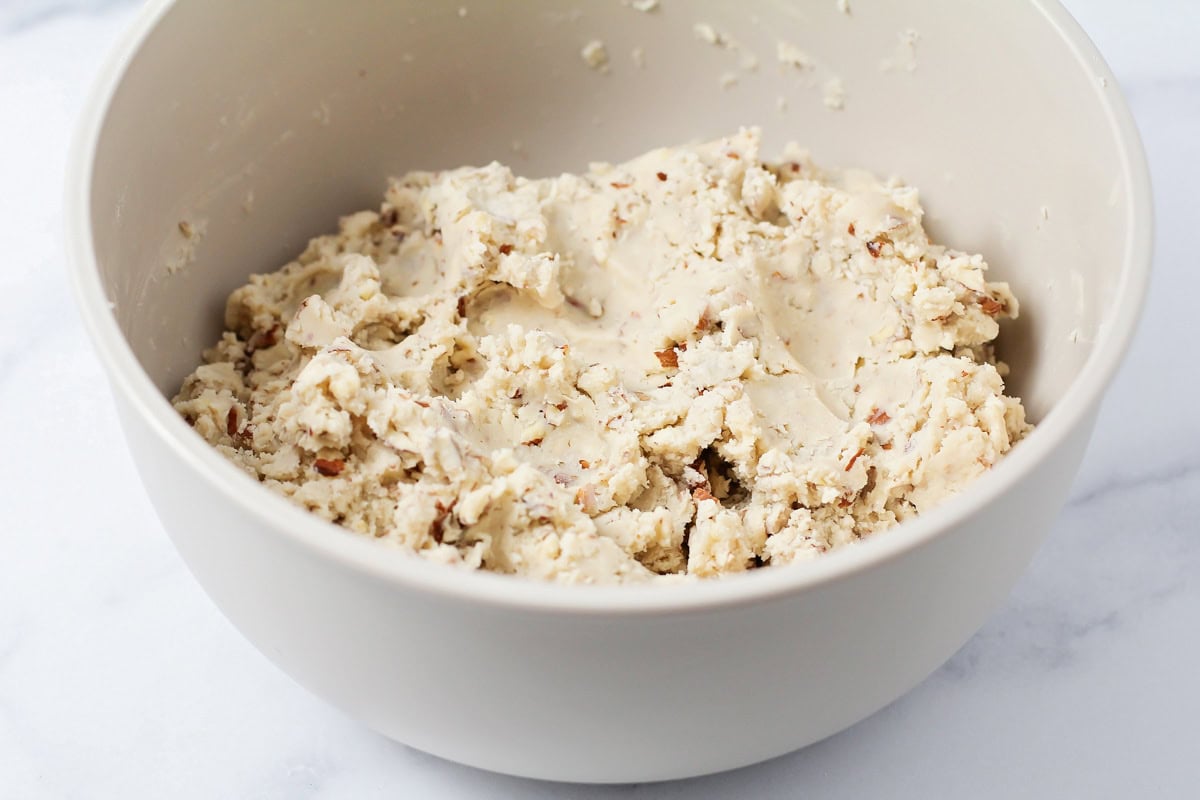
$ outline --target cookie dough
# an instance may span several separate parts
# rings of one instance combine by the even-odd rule
[[[391,182],[380,210],[355,213],[277,272],[254,276],[228,298],[225,333],[173,401],[198,434],[253,477],[327,520],[439,562],[567,582],[618,582],[706,577],[803,560],[889,528],[953,496],[995,463],[1029,430],[1020,401],[1008,396],[992,348],[1001,318],[1017,316],[1017,302],[1004,283],[986,283],[983,258],[929,242],[916,189],[859,171],[821,170],[795,146],[776,164],[761,163],[756,129],[705,144],[656,150],[623,165],[593,164],[585,174],[530,180],[501,165],[411,174]]]

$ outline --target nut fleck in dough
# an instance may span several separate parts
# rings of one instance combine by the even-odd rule
[[[929,243],[916,190],[854,170],[823,171],[792,147],[781,164],[760,163],[758,131],[749,130],[709,144],[654,151],[623,165],[594,164],[587,173],[539,180],[520,179],[502,165],[408,174],[390,185],[381,209],[344,217],[337,234],[315,238],[297,260],[234,291],[227,304],[226,332],[174,399],[176,407],[203,437],[251,475],[324,518],[446,563],[568,582],[638,581],[668,575],[710,576],[802,560],[892,526],[941,502],[987,470],[1029,429],[1020,402],[1007,396],[991,347],[1001,317],[1015,317],[1018,305],[1004,283],[985,283],[983,258]]]

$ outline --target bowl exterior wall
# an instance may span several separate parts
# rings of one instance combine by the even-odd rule
[[[373,577],[315,553],[295,541],[249,523],[123,403],[117,404],[137,464],[160,519],[194,575],[222,612],[263,654],[312,692],[391,738],[441,757],[489,770],[544,779],[596,782],[632,782],[679,778],[744,766],[803,747],[838,732],[895,700],[950,657],[999,605],[1029,560],[1060,507],[1085,448],[1095,414],[1081,421],[1063,446],[1004,495],[953,530],[862,572],[782,596],[726,608],[655,614],[564,612],[502,607],[432,594]]]

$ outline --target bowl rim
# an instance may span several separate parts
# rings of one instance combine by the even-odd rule
[[[230,463],[189,428],[143,370],[120,329],[102,283],[94,246],[91,215],[92,173],[98,144],[112,100],[133,59],[176,0],[150,0],[108,55],[77,124],[68,160],[64,214],[69,274],[78,309],[114,391],[166,447],[218,493],[271,535],[374,579],[458,601],[556,613],[652,614],[737,606],[798,593],[886,564],[944,535],[1003,494],[1055,451],[1097,405],[1128,349],[1142,311],[1149,282],[1153,241],[1153,207],[1148,165],[1134,119],[1115,78],[1093,42],[1058,0],[1030,0],[1092,80],[1121,155],[1120,169],[1129,190],[1126,212],[1127,240],[1113,307],[1077,377],[1035,430],[994,467],[965,490],[934,509],[887,532],[795,566],[744,573],[706,581],[594,586],[564,585],[437,564],[355,534],[319,518],[264,487]]]

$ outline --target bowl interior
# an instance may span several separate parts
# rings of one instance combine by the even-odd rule
[[[168,8],[129,63],[99,134],[90,204],[97,259],[121,329],[154,384],[169,397],[219,333],[225,296],[252,272],[276,269],[297,254],[309,236],[330,230],[339,214],[377,205],[389,174],[499,160],[530,176],[583,169],[589,160],[620,160],[657,146],[722,135],[747,124],[763,127],[768,157],[795,139],[826,165],[864,166],[920,187],[933,236],[959,248],[985,253],[995,279],[1010,280],[1022,304],[1022,316],[1003,331],[1001,353],[1014,367],[1010,383],[1037,421],[1046,415],[1078,374],[1114,305],[1130,228],[1132,191],[1123,175],[1121,146],[1102,98],[1117,88],[1099,83],[1038,3],[850,1],[847,14],[834,1],[738,3],[665,1],[648,14],[621,3],[465,0],[458,4],[370,0],[344,4],[298,0],[286,8],[227,0],[180,0]],[[579,49],[592,39],[605,42],[611,65],[604,73],[585,66]],[[776,53],[781,41],[803,50],[812,66],[781,63]],[[844,109],[832,110],[823,102],[835,79],[845,89]],[[190,241],[179,232],[183,220],[198,233]]]

